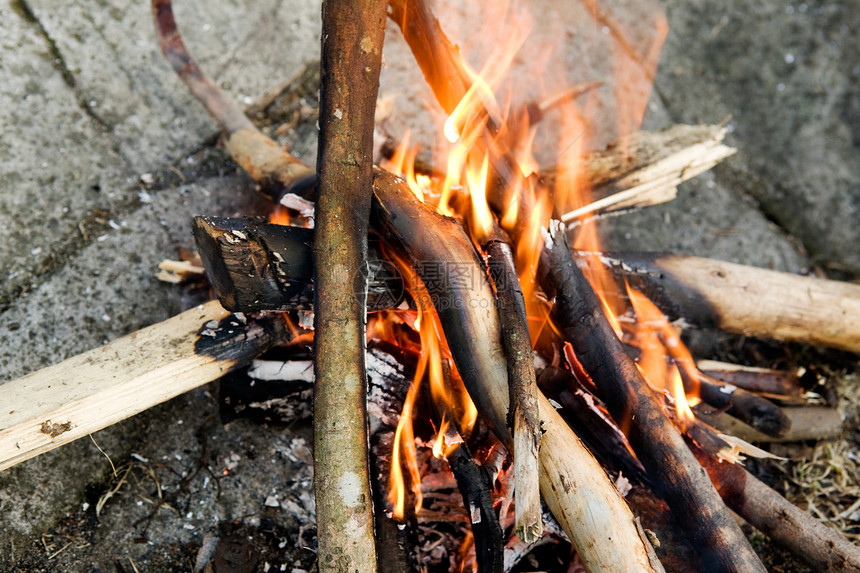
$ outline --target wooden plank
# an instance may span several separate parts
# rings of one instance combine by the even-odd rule
[[[113,424],[194,388],[214,380],[243,364],[285,337],[283,322],[278,316],[244,323],[235,318],[219,326],[218,321],[232,316],[216,301],[211,301],[164,321],[127,335],[112,342],[0,386],[0,402],[4,406],[0,416],[0,471],[33,457]]]

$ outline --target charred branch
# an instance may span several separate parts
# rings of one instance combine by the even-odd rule
[[[617,256],[610,254],[594,256],[584,253],[576,257],[580,266],[600,265],[611,271],[620,281],[624,279],[650,299],[672,320],[683,317],[686,323],[703,328],[713,328],[746,335],[814,344],[860,353],[860,285],[789,274],[703,258],[667,254],[627,253]]]
[[[798,371],[785,371],[745,366],[730,363],[707,360],[699,360],[697,364],[698,369],[703,373],[712,378],[750,391],[784,397],[799,397],[803,389],[800,383]]]
[[[503,531],[493,508],[493,501],[491,496],[492,484],[485,470],[475,462],[464,443],[460,443],[451,448],[447,455],[449,465],[455,477],[464,505],[468,512],[475,542],[476,560],[479,573],[501,573],[503,569],[504,546]]]
[[[526,543],[534,543],[540,538],[542,531],[538,470],[541,433],[534,358],[528,326],[525,303],[510,248],[501,235],[501,230],[493,223],[491,234],[483,246],[495,290],[498,313],[507,364],[510,400],[507,423],[513,437],[514,470],[516,497],[516,535]]]
[[[860,549],[809,514],[790,503],[786,499],[738,465],[718,462],[711,456],[694,447],[693,450],[728,506],[763,533],[807,562],[819,571],[842,572],[860,572]]]
[[[624,350],[602,311],[601,305],[588,282],[570,255],[561,223],[554,221],[546,239],[539,272],[544,289],[555,294],[554,316],[565,340],[571,343],[578,359],[596,385],[613,418],[627,430],[628,439],[662,495],[683,527],[689,532],[695,545],[701,547],[703,564],[712,571],[764,571],[764,567],[674,426],[667,418],[656,397]]]
[[[769,436],[776,438],[781,438],[788,434],[792,426],[792,421],[780,407],[767,399],[732,385],[710,380],[705,376],[700,375],[697,384],[699,396],[705,403],[738,419],[755,429]],[[685,390],[688,386],[686,373],[682,373],[682,377],[685,381]]]
[[[695,414],[701,419],[723,433],[735,436],[749,442],[791,442],[807,440],[823,440],[835,438],[841,433],[843,420],[839,411],[833,408],[818,406],[794,407],[782,407],[782,413],[790,420],[791,426],[789,430],[781,436],[777,437],[763,433],[726,413],[721,413],[717,410],[707,411],[699,405],[694,410]]]

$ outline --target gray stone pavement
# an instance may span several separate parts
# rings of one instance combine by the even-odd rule
[[[253,214],[266,208],[252,187],[215,146],[217,128],[163,62],[153,39],[148,3],[123,0],[60,2],[53,0],[4,0],[0,5],[0,227],[0,380],[9,380],[176,313],[180,306],[178,290],[153,279],[157,263],[189,245],[188,218],[195,214]],[[728,2],[665,2],[670,29],[645,119],[646,127],[656,129],[678,122],[719,122],[731,115],[729,143],[740,149],[727,165],[685,186],[676,202],[610,221],[600,229],[612,248],[678,251],[796,272],[815,264],[852,273],[860,271],[858,208],[860,201],[860,47],[854,30],[860,29],[859,3]],[[92,442],[80,441],[0,474],[0,571],[113,571],[115,558],[129,571],[128,557],[149,571],[170,571],[185,565],[206,537],[234,520],[256,528],[262,518],[293,525],[294,505],[265,506],[268,495],[286,499],[281,465],[301,447],[292,438],[306,436],[237,423],[221,428],[212,394],[202,389],[94,435],[117,465],[133,463],[132,452],[152,462],[134,470],[152,468],[174,488],[183,472],[190,475],[201,452],[198,429],[211,435],[208,464],[219,472],[233,455],[242,460],[221,486],[247,492],[220,500],[202,473],[183,489],[185,513],[160,510],[148,531],[148,542],[140,543],[143,489],[116,497],[97,521],[92,505],[110,482],[111,466]],[[255,102],[319,55],[319,1],[176,0],[177,19],[192,53],[219,84],[245,105]],[[528,90],[544,82],[559,84],[609,78],[601,27],[582,32],[573,25],[587,16],[578,5],[535,0],[535,30],[560,29],[565,33],[561,61],[567,73],[521,83]],[[388,127],[397,136],[409,125],[428,138],[430,96],[390,25],[380,93],[396,99]],[[459,16],[473,18],[481,2],[441,10],[443,23],[467,46],[480,49],[480,25],[460,23]],[[654,11],[651,5],[625,1],[616,16],[635,34],[647,34]],[[615,111],[609,97],[588,112],[600,130],[591,145],[611,140]],[[302,507],[308,476],[289,463],[295,504]],[[541,57],[536,49],[514,61],[522,78]],[[80,539],[64,552],[48,560],[64,539]],[[41,541],[46,533],[59,544],[49,551]],[[284,559],[304,555],[294,546]],[[306,140],[297,149],[313,149]]]

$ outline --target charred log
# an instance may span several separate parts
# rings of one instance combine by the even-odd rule
[[[544,289],[555,294],[556,302],[554,309],[556,323],[561,326],[563,337],[573,345],[577,358],[591,377],[614,419],[628,429],[627,436],[641,461],[657,485],[658,489],[696,545],[701,547],[703,564],[711,571],[764,571],[763,566],[676,429],[668,420],[654,394],[624,350],[603,313],[601,305],[588,282],[573,260],[568,249],[561,224],[554,222],[547,237],[539,271]]]
[[[577,255],[577,263],[581,265],[600,265],[609,270],[620,280],[624,279],[654,302],[670,319],[683,317],[688,324],[703,328],[713,328],[746,335],[801,342],[860,352],[860,286],[848,283],[806,277],[702,258],[666,254],[626,253],[617,257],[612,254],[597,256]]]
[[[754,392],[773,395],[786,398],[800,396],[803,390],[797,370],[793,371],[784,371],[765,368],[759,368],[709,360],[701,360],[696,363],[699,370],[714,379]]]

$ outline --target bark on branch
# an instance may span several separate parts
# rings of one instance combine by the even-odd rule
[[[594,257],[584,253],[576,257],[578,265],[601,265],[613,272],[617,278],[627,280],[656,304],[671,319],[682,317],[689,324],[704,328],[713,328],[746,335],[808,343],[860,353],[860,285],[796,275],[709,259],[661,253],[646,253],[604,254]]]
[[[324,0],[322,10],[322,54],[316,224],[313,250],[315,271],[315,330],[314,475],[320,571],[375,573],[377,565],[368,459],[365,353],[367,236],[371,200],[372,138],[383,43],[387,0]]]
[[[508,427],[512,430],[516,501],[515,512],[515,530],[518,537],[527,544],[536,543],[543,533],[538,475],[541,432],[534,358],[528,326],[525,302],[510,247],[502,236],[501,231],[494,221],[489,237],[482,241],[494,287],[508,371],[510,402],[508,413]]]
[[[702,552],[702,561],[709,571],[764,572],[764,567],[674,426],[668,420],[654,394],[622,347],[603,313],[601,305],[582,272],[575,264],[566,243],[562,222],[553,221],[545,242],[540,265],[541,282],[547,292],[555,294],[554,316],[565,340],[572,344],[578,359],[596,385],[613,418],[627,430],[628,439],[676,517]]]

